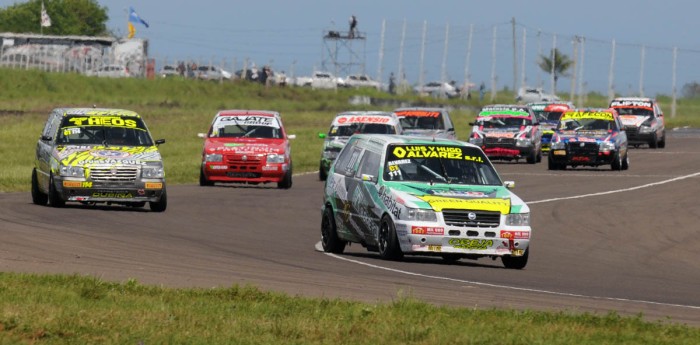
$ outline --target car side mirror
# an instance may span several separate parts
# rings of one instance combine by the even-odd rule
[[[475,124],[477,123],[471,122],[469,123],[468,124],[468,125],[473,126],[477,125]]]
[[[291,139],[296,139],[296,135],[295,134],[291,134],[286,136],[288,137],[286,138]]]
[[[318,137],[322,139],[325,139],[326,138],[326,134],[324,133],[318,133]]]
[[[156,145],[164,144],[167,141],[164,139],[157,139],[155,142]]]
[[[201,138],[205,138],[206,136],[206,134],[204,133],[199,133],[198,132],[197,137]]]
[[[50,136],[42,135],[41,138],[42,141],[51,141],[52,139],[52,137]]]
[[[513,181],[504,181],[504,183],[503,185],[508,189],[513,189],[515,186],[515,182]]]
[[[376,177],[372,175],[366,174],[362,174],[361,177],[362,181],[369,182],[375,182],[376,184],[377,180]]]

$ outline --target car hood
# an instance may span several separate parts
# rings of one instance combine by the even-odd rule
[[[274,153],[278,154],[285,153],[289,141],[282,139],[245,138],[209,138],[205,141],[204,148],[205,153],[223,153],[258,154]]]
[[[342,149],[347,143],[348,142],[350,137],[327,137],[324,143],[324,148],[333,148]]]
[[[638,127],[644,122],[650,118],[647,116],[625,115],[621,115],[619,116],[621,121],[624,126],[631,126]]]
[[[598,142],[609,141],[613,135],[607,131],[597,131],[575,132],[565,132],[560,131],[557,134],[561,142]]]
[[[528,126],[523,129],[522,131],[520,127],[496,128],[485,128],[475,130],[483,137],[508,138],[514,138],[519,137],[524,134],[528,132],[532,127]]]
[[[504,186],[486,186],[462,185],[438,183],[431,185],[423,183],[399,182],[386,182],[379,190],[380,197],[385,199],[388,197],[407,207],[429,209],[440,212],[444,209],[452,209],[482,211],[496,211],[504,214],[529,212],[529,208],[523,201]]]
[[[84,146],[62,145],[56,147],[53,153],[54,157],[63,165],[68,166],[78,166],[107,164],[112,165],[116,164],[127,165],[144,165],[150,162],[161,162],[162,158],[156,146],[141,146],[137,147],[131,146]]]

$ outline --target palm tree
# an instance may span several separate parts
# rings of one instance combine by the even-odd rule
[[[573,65],[573,61],[566,55],[561,53],[557,48],[554,48],[548,56],[541,55],[539,60],[538,65],[544,72],[551,74],[553,70],[553,74],[554,82],[553,89],[554,87],[553,94],[556,94],[556,87],[559,76],[569,76],[567,72]],[[554,65],[554,68],[551,67]]]

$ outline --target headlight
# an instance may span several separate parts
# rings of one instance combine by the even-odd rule
[[[142,169],[141,174],[143,178],[163,178],[164,176],[164,170],[162,166],[143,166]]]
[[[206,154],[205,157],[205,161],[208,162],[222,162],[223,158],[222,154]]]
[[[506,225],[509,226],[529,226],[530,224],[530,213],[519,213],[515,214],[510,214],[506,215]]]
[[[331,160],[335,160],[337,157],[339,152],[337,151],[331,150],[327,150],[322,152],[322,158]]]
[[[477,146],[481,146],[483,143],[483,138],[469,138],[469,143],[473,144]]]
[[[560,150],[565,149],[565,143],[563,142],[552,142],[551,145],[551,149],[554,150]]]
[[[61,166],[60,169],[60,176],[79,177],[84,177],[85,175],[83,167],[75,166]]]
[[[276,163],[284,163],[285,159],[285,156],[282,154],[268,154],[267,157],[267,164]]]
[[[601,151],[614,151],[615,149],[615,144],[612,142],[601,142],[599,147]]]
[[[652,132],[652,128],[651,127],[642,125],[640,128],[640,133],[650,133]]]
[[[522,147],[531,146],[531,143],[529,138],[518,138],[516,142],[516,146]]]
[[[435,212],[433,210],[421,209],[408,208],[407,217],[408,220],[416,221],[435,222],[437,221],[437,217]]]

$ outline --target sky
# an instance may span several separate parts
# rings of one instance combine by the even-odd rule
[[[314,70],[325,70],[343,75],[362,72],[386,82],[391,72],[413,84],[435,80],[454,80],[461,84],[466,78],[477,85],[483,82],[490,89],[494,75],[497,88],[525,85],[544,87],[545,91],[552,91],[551,78],[536,65],[540,54],[547,54],[554,45],[573,60],[577,56],[576,79],[564,76],[557,83],[557,92],[569,92],[572,86],[606,94],[611,81],[616,92],[625,95],[640,94],[640,88],[645,95],[671,94],[673,86],[673,47],[677,47],[676,86],[679,92],[684,84],[700,80],[700,46],[698,41],[700,1],[676,0],[643,2],[599,0],[580,1],[514,0],[470,1],[466,0],[428,1],[404,0],[375,0],[331,1],[327,0],[255,1],[207,0],[194,1],[172,0],[98,0],[99,4],[108,8],[108,29],[120,36],[127,35],[127,10],[131,5],[151,27],[136,25],[136,36],[149,40],[149,54],[159,64],[176,60],[195,60],[222,65],[229,70],[242,68],[245,61],[261,66],[267,64],[290,75],[308,75]],[[322,39],[329,30],[347,31],[349,16],[357,16],[359,31],[366,35],[366,40],[338,41]],[[0,8],[24,1],[0,0]],[[334,60],[349,67],[335,68]],[[515,21],[515,44],[513,38],[513,17]],[[469,50],[470,27],[472,42]]]

